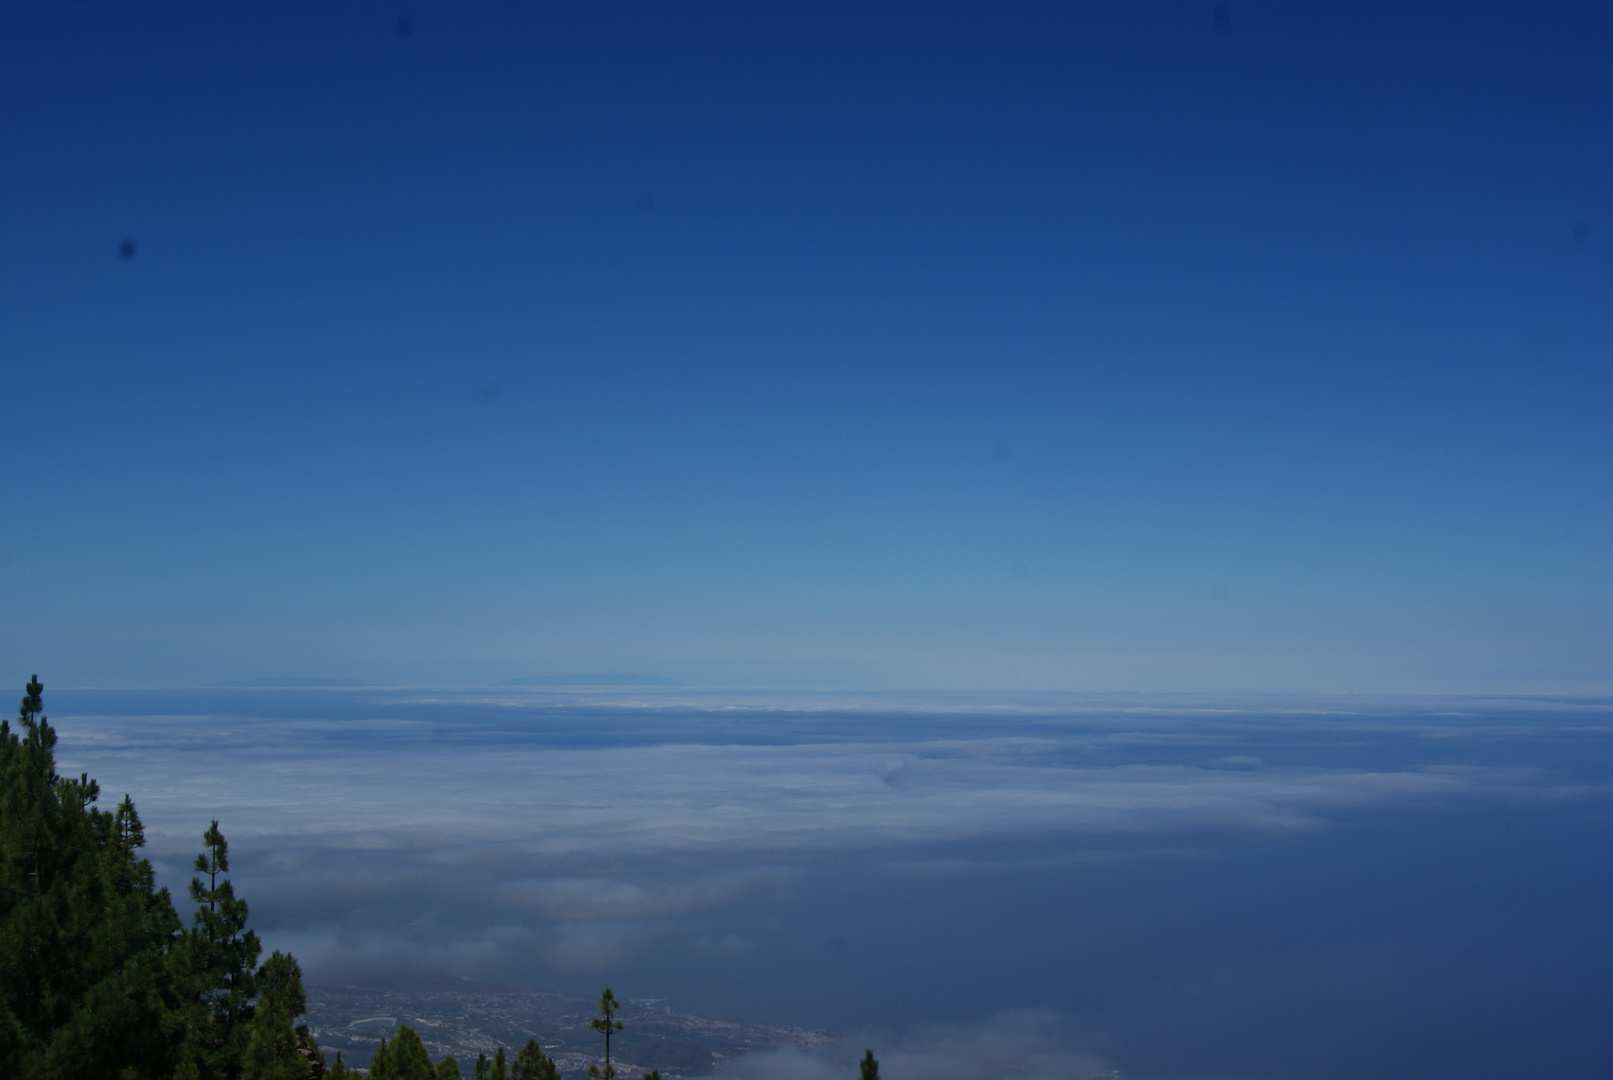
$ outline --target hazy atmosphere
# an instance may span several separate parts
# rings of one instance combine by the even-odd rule
[[[10,400],[0,479],[14,521],[0,538],[0,654],[17,689],[36,671],[61,744],[41,750],[32,690],[0,762],[0,1071],[36,1080],[11,1058],[12,973],[39,973],[8,897],[46,895],[19,855],[20,799],[73,798],[80,772],[100,780],[103,810],[130,793],[181,921],[202,917],[186,886],[209,821],[227,833],[234,881],[266,946],[293,954],[314,997],[262,997],[290,1066],[422,1018],[384,994],[510,992],[500,1030],[548,1040],[548,1080],[581,1080],[582,1053],[520,1010],[545,997],[558,1025],[605,988],[686,1035],[664,1080],[848,1080],[871,1047],[887,1080],[1354,1080],[1591,1076],[1613,1055],[1613,863],[1613,7],[1604,4],[1060,3],[83,3],[0,5],[0,368]],[[213,1030],[221,967],[178,983],[190,1032]],[[191,1042],[127,1057],[213,1080]],[[171,959],[215,932],[198,922],[151,947]],[[494,1046],[491,1028],[423,1047]],[[257,1078],[213,1047],[220,1080]]]

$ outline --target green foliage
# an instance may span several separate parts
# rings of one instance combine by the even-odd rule
[[[309,1073],[308,1062],[319,1058],[317,1048],[308,1035],[306,1027],[293,1030],[290,1022],[306,1008],[299,964],[293,957],[276,950],[256,974],[258,999],[247,1029],[248,1034],[243,1063],[242,1080],[300,1080]]]
[[[368,1070],[368,1076],[373,1080],[378,1080],[391,1074],[391,1058],[388,1040],[383,1038],[372,1056],[371,1063]]]
[[[610,1039],[613,1032],[621,1031],[625,1025],[615,1017],[620,1005],[609,986],[602,993],[599,1003],[600,1016],[590,1021],[590,1026],[593,1030],[604,1033],[605,1039],[605,1063],[603,1069],[595,1065],[588,1066],[587,1076],[603,1080],[613,1080],[617,1073],[611,1063],[610,1048]]]
[[[138,818],[128,798],[111,814],[94,807],[100,789],[87,775],[74,779],[58,776],[53,755],[57,737],[43,713],[42,686],[35,677],[28,682],[14,733],[8,721],[0,721],[0,1075],[13,1078],[115,1076],[168,1058],[162,1023],[168,987],[163,955],[180,928],[167,891],[156,889],[150,863],[136,855],[145,838]]]
[[[306,1007],[300,968],[291,956],[276,952],[259,968],[253,967],[262,949],[255,933],[247,929],[248,905],[234,894],[233,885],[226,877],[229,867],[227,842],[214,820],[203,837],[206,850],[196,857],[188,893],[196,906],[190,931],[179,938],[173,954],[183,980],[184,1002],[176,1012],[182,1019],[184,1037],[180,1051],[181,1061],[194,1064],[203,1080],[299,1080],[309,1074],[309,1057],[299,1053],[299,1038],[290,1023]]]
[[[474,1080],[560,1080],[558,1070],[551,1058],[544,1054],[536,1039],[530,1039],[512,1059],[507,1059],[505,1049],[499,1046],[491,1058],[484,1053],[479,1053],[473,1067]],[[438,1080],[458,1079],[461,1075],[457,1063],[449,1056],[438,1063]]]
[[[196,857],[188,894],[195,905],[191,932],[183,943],[182,957],[192,979],[195,1000],[186,1048],[207,1075],[221,1075],[229,1069],[229,1063],[241,1059],[248,1034],[244,1024],[250,1017],[256,992],[253,967],[262,948],[255,934],[246,928],[248,904],[234,896],[233,883],[219,878],[228,872],[228,845],[215,820],[204,835],[205,851]]]
[[[529,1039],[525,1045],[515,1056],[511,1073],[511,1080],[560,1080],[558,1071],[552,1059],[542,1052],[541,1047],[535,1039]]]
[[[498,1047],[491,1059],[484,1053],[479,1053],[474,1066],[474,1074],[475,1080],[511,1080],[504,1048]]]
[[[435,1080],[437,1073],[430,1059],[429,1054],[415,1029],[405,1025],[399,1027],[394,1037],[389,1043],[383,1040],[374,1057],[369,1072],[370,1080]]]
[[[605,1033],[608,1041],[609,1035],[614,1031],[619,1031],[623,1029],[623,1023],[615,1018],[620,1006],[611,989],[607,987],[603,992],[600,998],[599,1005],[600,1017],[590,1020],[590,1026],[593,1030]]]
[[[346,1080],[357,1075],[355,1071],[348,1069],[343,1060],[339,1050],[335,1059],[327,1068],[325,1072],[325,1080]]]
[[[879,1080],[879,1071],[878,1064],[870,1048],[860,1063],[860,1080]]]
[[[462,1080],[462,1074],[455,1058],[450,1055],[441,1059],[436,1065],[436,1080]]]
[[[57,775],[54,757],[57,736],[43,713],[42,686],[35,676],[26,687],[14,732],[9,721],[0,721],[0,1076],[10,1080],[77,1080],[91,1077],[175,1080],[301,1080],[310,1073],[305,1053],[318,1051],[290,1025],[304,1007],[300,970],[293,959],[280,953],[255,969],[261,946],[246,925],[247,909],[228,882],[228,847],[215,821],[203,839],[207,850],[198,858],[190,895],[198,906],[191,930],[183,930],[168,891],[156,888],[152,866],[138,854],[144,843],[143,826],[128,796],[111,813],[96,808],[100,788],[85,774],[76,779]]]

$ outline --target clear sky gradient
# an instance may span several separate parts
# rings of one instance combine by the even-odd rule
[[[969,688],[1607,692],[1613,685],[1609,404],[1613,404],[1613,16],[1607,7],[1239,4],[1218,28],[1213,5],[548,5],[506,0],[479,5],[5,4],[0,15],[0,359],[9,406],[0,474],[10,521],[0,540],[1,652],[54,685],[164,685],[299,674],[417,685],[623,669],[709,684]]]

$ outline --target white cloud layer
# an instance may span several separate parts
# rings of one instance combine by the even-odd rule
[[[1524,770],[1459,764],[1267,765],[1254,756],[1198,753],[1194,761],[1103,760],[1093,745],[1105,737],[1079,728],[998,735],[987,716],[973,733],[930,736],[922,725],[870,724],[863,734],[761,744],[681,741],[578,747],[534,743],[496,727],[477,733],[471,718],[439,742],[410,722],[346,718],[339,742],[323,743],[318,723],[232,717],[102,718],[68,725],[63,764],[89,769],[110,793],[134,792],[156,849],[186,845],[215,816],[239,842],[260,838],[364,849],[417,849],[443,859],[448,845],[473,862],[485,843],[553,859],[750,853],[772,855],[899,847],[1043,832],[1126,834],[1189,830],[1287,830],[1314,827],[1332,810],[1532,789],[1537,779]],[[672,897],[601,890],[598,882],[562,877],[512,888],[510,896],[558,910],[570,895],[587,890],[590,905],[649,908],[681,902]],[[1150,733],[1152,741],[1177,749],[1183,731]]]
[[[670,939],[710,956],[745,954],[752,931],[724,924],[725,913],[863,863],[889,874],[961,873],[1028,844],[1039,858],[1081,858],[1082,845],[1181,848],[1202,837],[1295,835],[1351,813],[1579,793],[1588,789],[1494,750],[1520,731],[1539,739],[1541,715],[1522,727],[1490,705],[1204,701],[901,699],[890,696],[582,695],[515,692],[506,694],[430,692],[176,694],[173,713],[152,715],[153,693],[131,703],[107,694],[58,715],[63,770],[98,776],[109,799],[134,794],[162,877],[179,895],[202,830],[216,817],[231,841],[243,892],[270,921],[268,939],[296,951],[315,973],[362,969],[488,972],[522,957],[556,972],[609,968]],[[1556,710],[1547,720],[1573,726],[1573,710]]]

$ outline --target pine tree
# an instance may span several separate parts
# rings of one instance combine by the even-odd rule
[[[299,965],[293,957],[276,950],[257,972],[255,980],[258,994],[248,1026],[248,1038],[244,1053],[242,1075],[244,1080],[301,1080],[309,1074],[311,1061],[318,1060],[318,1052],[305,1028],[293,1030],[291,1021],[303,1012],[306,1004]]]
[[[591,1064],[587,1070],[587,1075],[592,1078],[602,1078],[602,1080],[612,1080],[616,1075],[610,1056],[610,1041],[612,1033],[621,1031],[624,1026],[623,1022],[615,1018],[619,1003],[608,986],[601,995],[599,1004],[600,1016],[590,1021],[590,1028],[605,1035],[605,1064],[602,1070],[597,1066]]]
[[[416,1030],[404,1024],[398,1028],[390,1044],[383,1040],[382,1048],[377,1051],[369,1072],[370,1080],[435,1080],[436,1074],[428,1053]]]
[[[176,995],[163,958],[179,930],[168,892],[156,889],[151,864],[137,855],[145,837],[133,804],[127,797],[112,814],[95,808],[99,786],[83,774],[76,780],[57,775],[54,757],[57,736],[43,712],[42,687],[36,676],[28,682],[14,733],[8,721],[0,721],[0,1074],[9,1080],[170,1072],[173,1046],[161,1021]]]
[[[436,1068],[436,1080],[463,1080],[461,1072],[456,1059],[452,1055],[447,1055],[438,1062]]]
[[[391,1076],[391,1057],[389,1043],[387,1039],[383,1037],[372,1056],[367,1075],[371,1080],[384,1080]]]
[[[246,925],[247,907],[227,880],[228,848],[215,820],[204,839],[208,851],[198,857],[190,894],[197,907],[191,930],[183,931],[168,890],[156,888],[152,866],[138,854],[145,841],[143,826],[129,796],[110,813],[96,808],[100,788],[84,774],[75,780],[57,775],[54,756],[57,737],[43,713],[42,684],[29,680],[14,732],[9,721],[0,721],[0,1076],[7,1080],[65,1080],[157,1077],[176,1080],[298,1080],[323,1073],[323,1063],[306,1029],[292,1030],[291,1023],[306,1005],[296,960],[278,952],[254,970],[261,946]]]
[[[541,1051],[541,1047],[535,1039],[530,1039],[516,1055],[511,1072],[511,1080],[560,1080],[558,1071],[552,1059]]]
[[[504,1047],[497,1047],[491,1059],[484,1053],[479,1053],[474,1068],[475,1080],[510,1080]]]
[[[870,1048],[866,1053],[860,1064],[861,1075],[859,1080],[880,1080],[878,1064]]]
[[[229,871],[228,845],[215,820],[204,835],[205,851],[196,857],[189,895],[196,907],[190,931],[183,938],[180,961],[190,978],[192,1002],[186,1030],[185,1055],[196,1064],[203,1077],[230,1080],[240,1076],[251,1034],[249,1027],[256,995],[255,962],[262,949],[255,933],[246,928],[249,906],[235,895],[232,882],[223,876]]]
[[[35,676],[27,685],[16,728],[0,720],[0,1076],[5,1080],[66,1080],[157,1077],[176,1080],[296,1080],[323,1075],[324,1063],[306,1028],[291,1028],[304,1006],[301,972],[293,958],[277,952],[255,970],[261,947],[247,924],[247,906],[228,881],[229,847],[213,821],[189,891],[197,908],[190,930],[182,930],[169,890],[157,888],[151,862],[139,857],[146,833],[129,795],[111,813],[95,808],[101,788],[85,774],[73,779],[56,774],[56,734],[44,713],[44,687]]]

